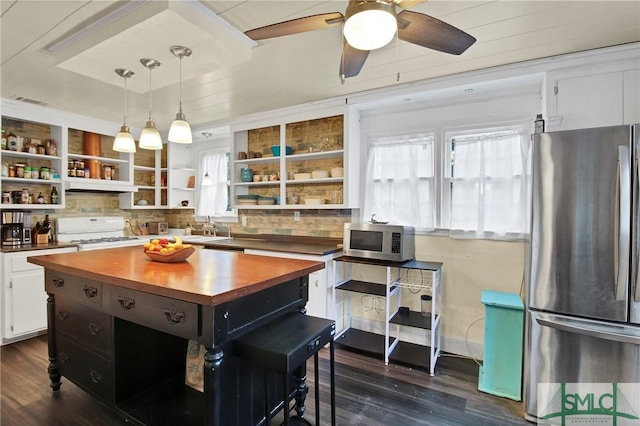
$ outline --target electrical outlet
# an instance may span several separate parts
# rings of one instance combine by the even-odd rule
[[[300,219],[300,213],[299,211],[295,211],[294,214],[294,221],[299,221]]]
[[[245,227],[247,226],[247,217],[243,215],[241,219],[242,226]]]

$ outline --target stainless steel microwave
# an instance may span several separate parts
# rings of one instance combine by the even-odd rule
[[[354,223],[345,223],[344,227],[343,244],[344,253],[348,256],[399,262],[414,259],[415,253],[415,229],[411,226],[405,226],[382,224]]]

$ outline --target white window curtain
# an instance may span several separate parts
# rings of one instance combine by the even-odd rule
[[[201,162],[199,171],[202,175],[198,182],[198,199],[196,215],[201,217],[212,216],[221,216],[227,214],[228,199],[227,182],[227,167],[228,157],[227,152],[210,152],[204,153]],[[213,184],[210,185],[202,185],[202,179],[206,173]]]
[[[362,222],[369,222],[373,213],[378,221],[388,221],[393,224],[410,225],[417,229],[430,230],[434,229],[435,206],[434,199],[434,134],[420,134],[418,135],[398,136],[372,139],[370,143],[365,178],[365,190],[362,213]]]
[[[529,146],[529,134],[523,130],[512,130],[508,131],[487,132],[451,138],[449,142],[452,155],[450,188],[451,192],[450,235],[455,238],[476,238],[510,240],[523,238],[525,233],[525,213],[526,193],[525,182],[526,158]]]

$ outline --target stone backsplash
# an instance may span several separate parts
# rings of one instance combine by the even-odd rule
[[[342,238],[344,223],[351,221],[351,210],[347,209],[339,210],[300,210],[300,221],[294,221],[294,210],[240,210],[237,223],[219,223],[218,228],[221,235],[226,235],[226,229],[229,225],[234,235],[244,234],[249,235],[268,234],[321,237]],[[148,209],[140,210],[119,208],[119,196],[115,194],[100,193],[66,192],[66,209],[36,210],[32,211],[32,224],[42,221],[47,213],[52,220],[58,217],[102,216],[122,216],[131,223],[132,229],[126,230],[129,235],[136,233],[139,224],[152,221],[167,221],[170,228],[183,228],[188,224],[192,225],[194,229],[198,230],[202,228],[202,222],[194,222],[194,209],[184,209],[167,210],[159,209]],[[242,216],[246,216],[247,226],[243,227],[240,222]]]

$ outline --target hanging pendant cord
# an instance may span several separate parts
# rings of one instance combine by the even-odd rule
[[[151,76],[152,71],[150,67],[149,70],[150,73],[149,75],[150,87],[149,106],[149,121],[153,120],[152,119],[151,117],[152,107],[152,92],[151,87],[152,89]]]
[[[396,60],[397,72],[396,81],[399,82],[400,80],[399,61],[399,43],[398,32],[396,29]]]
[[[180,94],[179,107],[179,111],[182,115],[182,56],[180,56],[180,73],[179,71],[180,77],[180,83],[179,88]]]
[[[123,125],[126,126],[126,122],[127,106],[127,79],[128,78],[124,77],[124,87],[125,91],[124,104],[124,114]]]

